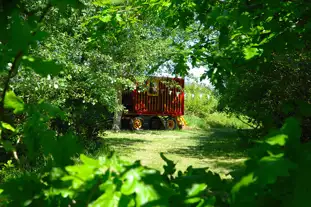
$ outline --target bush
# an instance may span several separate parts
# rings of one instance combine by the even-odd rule
[[[220,112],[216,112],[211,114],[210,114],[205,117],[205,123],[211,127],[216,128],[229,128],[242,129],[249,128],[251,127],[233,115],[229,115],[225,113]]]
[[[310,54],[296,51],[290,54],[274,54],[271,61],[265,65],[266,70],[249,70],[234,76],[230,76],[226,82],[226,88],[222,90],[219,102],[219,109],[223,109],[227,112],[244,115],[250,117],[249,122],[259,126],[263,129],[266,134],[270,128],[279,128],[287,117],[297,115],[303,117],[303,133],[305,137],[311,136],[310,125],[310,118],[306,116],[307,109],[310,102],[311,90],[310,92],[311,82],[309,80],[311,76],[310,69]]]
[[[161,154],[162,159],[166,162],[163,174],[158,171],[148,168],[142,166],[139,161],[132,163],[124,162],[114,155],[93,159],[83,155],[80,156],[80,163],[74,165],[68,166],[64,169],[58,168],[53,168],[50,172],[43,174],[28,173],[8,180],[0,186],[3,191],[0,195],[1,202],[0,206],[23,206],[26,204],[34,206],[66,206],[70,205],[81,206],[103,206],[111,207],[118,206],[122,207],[141,206],[198,206],[203,204],[216,205],[224,205],[228,200],[228,195],[225,190],[230,186],[230,183],[220,179],[220,176],[204,169],[196,169],[189,166],[185,172],[180,171],[175,175],[176,169],[174,163]],[[27,192],[22,193],[20,192],[27,187]],[[10,188],[17,185],[21,188]],[[217,190],[221,193],[214,194]],[[21,195],[16,197],[17,193]]]
[[[217,107],[217,99],[212,90],[207,87],[208,86],[201,85],[197,83],[192,83],[190,84],[185,86],[185,91],[186,95],[185,100],[185,113],[189,115],[194,115],[202,118],[211,113],[215,112],[215,111]]]
[[[187,125],[188,126],[195,129],[207,129],[208,127],[208,126],[203,118],[198,117],[194,115],[185,115],[184,117],[186,121]]]
[[[229,115],[225,113],[215,112],[216,113],[208,114],[203,118],[193,115],[185,115],[185,119],[189,127],[201,129],[216,128],[225,128],[244,129],[248,129],[251,127],[236,117],[232,115]]]
[[[246,124],[248,120],[239,120],[236,116],[227,114],[223,112],[217,112],[218,104],[218,99],[215,94],[216,92],[211,90],[207,86],[201,85],[197,83],[192,83],[185,86],[185,91],[186,95],[185,102],[185,118],[187,122],[190,127],[197,128],[206,129],[211,127],[216,128],[224,128],[222,127],[241,129],[245,128],[249,128],[250,126]]]

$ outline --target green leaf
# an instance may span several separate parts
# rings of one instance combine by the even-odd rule
[[[266,20],[266,22],[270,22],[273,18],[273,16],[269,16]]]
[[[193,184],[190,190],[189,188],[187,191],[188,197],[196,196],[198,195],[207,188],[207,185],[203,183],[199,184]]]
[[[10,124],[3,122],[1,122],[1,124],[2,128],[15,132],[15,128],[10,125]]]
[[[80,160],[85,164],[89,166],[100,167],[99,162],[99,160],[97,160],[90,158],[83,154],[80,155]]]
[[[134,201],[133,196],[127,196],[122,194],[119,202],[119,207],[127,206],[128,207],[134,207],[135,205],[135,199]]]
[[[126,1],[124,0],[95,0],[97,1],[93,1],[92,3],[97,6],[104,6],[108,4],[120,4]]]
[[[120,14],[116,14],[116,19],[119,23],[120,22],[123,20]]]
[[[10,34],[10,41],[8,42],[8,46],[11,50],[12,54],[16,55],[19,52],[27,49],[29,46],[30,41],[34,38],[31,34],[31,29],[27,21],[26,22],[24,18],[22,18],[22,16],[16,9],[11,15],[12,21],[13,19],[11,26],[10,24],[11,29]]]
[[[242,178],[239,182],[234,185],[231,191],[233,198],[234,199],[235,199],[235,195],[239,192],[242,187],[246,187],[254,183],[254,182],[258,179],[254,177],[254,173],[251,173],[247,175]]]
[[[62,66],[58,64],[57,65],[54,61],[48,60],[44,60],[37,58],[27,56],[23,56],[23,62],[25,67],[26,65],[26,68],[34,70],[37,74],[44,76],[51,75],[58,75],[61,70],[62,72]]]
[[[32,200],[28,199],[30,200],[26,200],[23,205],[24,206],[29,206],[32,202]]]
[[[14,92],[12,91],[8,91],[5,96],[4,105],[4,107],[10,109],[14,109],[14,111],[12,112],[17,113],[22,112],[24,109],[24,103],[22,99],[16,96]]]
[[[255,175],[256,175],[258,179],[258,183],[262,185],[270,184],[274,183],[279,176],[289,176],[289,172],[287,172],[291,169],[293,169],[297,166],[289,160],[285,158],[283,153],[280,153],[280,154],[268,156],[261,158],[259,162],[258,169]]]
[[[216,202],[216,198],[215,196],[211,196],[213,197],[209,197],[208,199],[202,199],[201,202],[196,206],[199,207],[214,207],[214,206]]]
[[[291,118],[286,119],[285,123],[281,129],[281,131],[282,133],[287,135],[291,144],[299,144],[300,140],[299,139],[301,136],[302,132],[299,121],[295,118],[291,117]]]
[[[257,48],[251,47],[247,47],[243,49],[244,53],[244,58],[247,60],[251,59],[259,54],[259,52]]]
[[[78,141],[76,135],[75,137],[72,133],[68,133],[63,136],[59,136],[57,142],[57,149],[53,150],[52,152],[55,162],[59,165],[64,166],[69,164],[73,161],[72,160],[71,158],[78,153],[80,153],[82,150],[80,143]],[[92,166],[86,165],[89,167],[94,167]]]
[[[89,205],[91,207],[97,207],[102,206],[113,207],[118,206],[118,204],[122,194],[121,193],[116,191],[116,185],[110,181],[107,182],[103,184],[106,186],[100,188],[105,189],[105,193],[104,193]]]
[[[107,22],[111,21],[112,17],[109,13],[108,15],[107,15],[103,17],[99,17],[99,19],[103,22]]]
[[[124,176],[125,180],[121,188],[121,192],[125,195],[129,195],[135,192],[135,190],[138,184],[138,180],[140,179],[139,173],[134,169],[130,169]]]
[[[159,199],[159,197],[157,193],[154,188],[150,185],[145,185],[141,183],[139,183],[136,188],[136,200],[137,206],[141,206],[149,202],[154,201],[158,199]]]
[[[175,163],[164,156],[164,153],[160,153],[161,158],[165,161],[167,165],[163,166],[164,170],[165,170],[164,173],[166,175],[173,175],[175,173],[176,169],[175,167],[176,165]]]
[[[65,119],[65,113],[57,106],[53,105],[49,103],[43,102],[39,102],[39,103],[36,107],[44,112],[41,113],[47,113],[49,116],[49,118],[53,118],[58,117],[62,119],[62,120]]]
[[[202,199],[199,197],[191,197],[193,198],[188,198],[183,202],[186,204],[192,204],[197,203]]]
[[[267,143],[271,145],[277,145],[284,146],[286,143],[287,138],[288,140],[288,136],[285,134],[278,134],[278,135],[271,137],[266,140]]]
[[[7,152],[10,152],[14,150],[14,148],[11,142],[7,140],[5,141],[3,141],[2,144],[4,148]]]

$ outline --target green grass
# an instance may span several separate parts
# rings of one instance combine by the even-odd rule
[[[222,177],[226,177],[226,174],[233,170],[241,168],[246,157],[246,152],[241,149],[238,145],[238,138],[234,129],[209,129],[208,131],[200,130],[187,130],[165,131],[140,131],[136,132],[124,131],[119,133],[107,132],[107,135],[103,138],[105,143],[112,149],[116,151],[123,159],[133,162],[136,160],[141,160],[141,163],[146,166],[155,168],[162,171],[164,162],[160,157],[159,153],[162,152],[170,159],[174,161],[178,170],[185,170],[190,164],[194,167],[209,167],[212,171],[220,173]]]

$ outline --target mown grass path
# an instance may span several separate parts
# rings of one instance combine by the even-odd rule
[[[139,131],[137,132],[125,131],[118,133],[108,132],[104,138],[105,142],[110,148],[114,150],[124,159],[133,162],[140,159],[142,164],[162,171],[164,162],[160,157],[159,153],[162,152],[170,159],[177,163],[177,170],[185,170],[190,164],[194,167],[209,167],[212,171],[217,172],[224,176],[230,171],[243,166],[243,162],[246,158],[246,153],[239,147],[237,133],[231,129],[209,129],[208,131],[194,130],[160,131]]]

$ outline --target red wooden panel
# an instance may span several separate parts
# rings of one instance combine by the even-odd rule
[[[133,100],[133,111],[130,111],[130,113],[145,115],[162,115],[179,116],[184,114],[184,92],[180,91],[176,88],[172,89],[170,95],[168,88],[160,81],[168,78],[159,78],[158,91],[158,96],[151,96],[146,92],[139,92],[135,89],[132,94]],[[184,87],[184,79],[179,79],[173,79],[180,84],[183,89]]]

